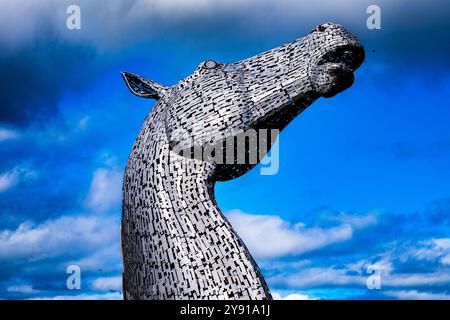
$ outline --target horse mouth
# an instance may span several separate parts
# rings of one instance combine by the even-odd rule
[[[357,43],[349,43],[335,47],[320,57],[315,66],[311,68],[310,73],[311,84],[315,90],[319,95],[327,98],[335,95],[350,87],[354,81],[354,72],[364,61],[365,55],[363,47]]]
[[[362,46],[358,44],[345,44],[337,47],[329,51],[322,56],[318,61],[317,65],[324,65],[329,63],[337,65],[342,65],[346,69],[348,69],[352,72],[356,70],[363,62],[365,58],[365,54],[364,50]]]

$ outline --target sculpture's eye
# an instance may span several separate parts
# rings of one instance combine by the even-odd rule
[[[203,67],[206,69],[212,69],[216,68],[219,64],[218,62],[211,60],[209,60],[204,62]]]

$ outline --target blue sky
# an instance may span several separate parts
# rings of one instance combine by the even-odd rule
[[[153,102],[131,96],[120,76],[120,71],[136,72],[168,86],[187,75],[203,60],[236,61],[307,34],[314,26],[329,21],[342,24],[359,37],[366,49],[366,61],[356,73],[355,85],[332,99],[320,99],[292,122],[280,136],[279,172],[272,176],[261,176],[259,166],[241,178],[216,185],[216,200],[255,256],[276,298],[305,299],[450,299],[450,111],[448,103],[450,84],[449,9],[445,1],[377,1],[382,13],[381,30],[368,30],[366,26],[366,7],[373,1],[271,1],[257,0],[182,1],[75,1],[82,8],[82,30],[67,30],[65,8],[74,1],[44,1],[6,0],[0,6],[0,298],[13,299],[48,298],[112,299],[121,297],[121,263],[119,239],[121,180],[129,151],[140,127]],[[68,290],[66,269],[71,263],[82,267],[81,290]],[[369,265],[381,270],[381,290],[369,290],[366,285]]]

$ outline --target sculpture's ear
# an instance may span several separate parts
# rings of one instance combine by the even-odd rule
[[[122,72],[122,76],[131,92],[139,97],[156,99],[160,99],[164,93],[167,89],[166,87],[162,86],[155,82],[134,74],[126,72]]]

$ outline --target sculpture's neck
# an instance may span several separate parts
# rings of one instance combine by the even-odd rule
[[[182,157],[167,150],[141,170],[144,179],[149,180],[138,199],[134,199],[135,209],[127,208],[124,200],[124,217],[123,226],[124,250],[134,252],[134,261],[125,261],[124,290],[129,298],[154,299],[222,299],[244,298],[249,299],[270,299],[270,293],[256,264],[245,246],[216,205],[213,192],[214,183],[211,179],[214,169],[212,164]],[[137,230],[126,229],[131,225],[137,227]],[[132,244],[133,248],[126,248],[126,244]],[[137,172],[135,168],[129,171]]]

